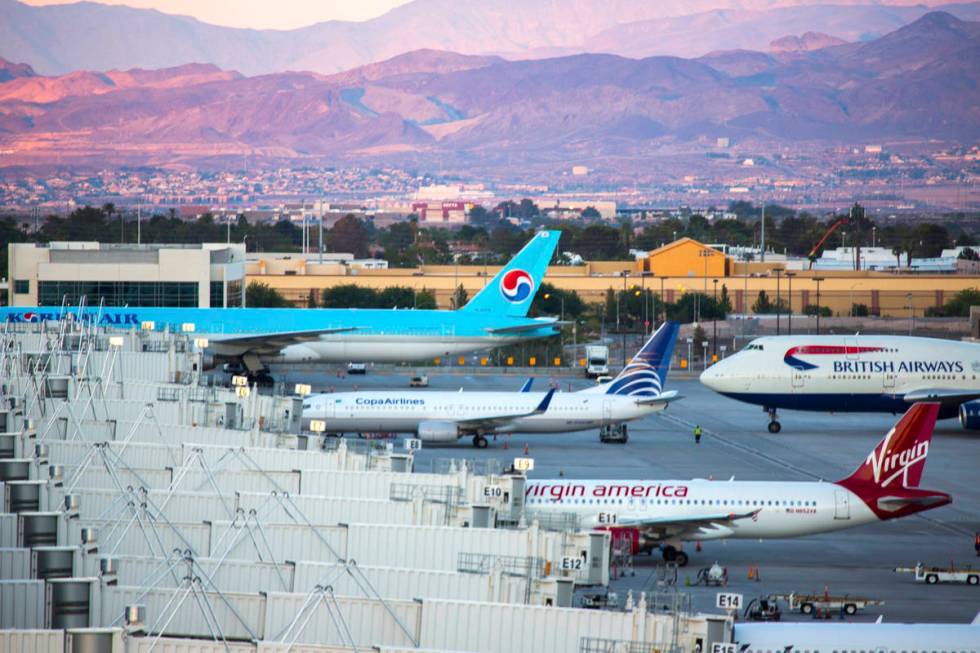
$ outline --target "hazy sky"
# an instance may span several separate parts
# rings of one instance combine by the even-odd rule
[[[150,8],[173,14],[189,15],[208,23],[236,27],[245,27],[265,29],[289,29],[333,19],[346,20],[365,20],[379,15],[410,0],[98,0],[102,4],[124,5],[141,8]],[[28,4],[36,5],[67,4],[78,0],[21,0]]]

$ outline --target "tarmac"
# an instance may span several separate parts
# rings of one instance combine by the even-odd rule
[[[980,528],[980,488],[976,482],[980,450],[980,433],[963,431],[956,420],[945,420],[938,424],[920,485],[952,494],[953,504],[910,517],[821,535],[785,540],[723,540],[704,543],[700,553],[692,542],[684,547],[692,561],[678,572],[677,588],[692,594],[695,610],[714,612],[717,591],[741,593],[745,601],[772,593],[829,593],[884,601],[884,605],[871,607],[848,620],[871,621],[881,616],[888,622],[970,622],[980,610],[980,587],[961,585],[927,585],[914,582],[912,574],[894,573],[894,567],[912,567],[919,561],[926,565],[980,566],[973,547],[973,536]],[[567,434],[499,436],[485,450],[476,450],[467,438],[452,446],[426,446],[416,455],[416,470],[427,471],[441,458],[499,459],[506,467],[528,447],[528,456],[535,460],[531,478],[633,479],[806,480],[836,480],[850,475],[899,417],[885,414],[833,414],[781,411],[782,432],[774,435],[767,432],[768,418],[761,408],[722,397],[701,386],[694,374],[673,374],[666,385],[684,395],[665,412],[630,424],[627,444],[602,444],[595,430]],[[339,378],[333,369],[293,367],[272,372],[289,383],[312,383],[314,391],[392,388],[406,389],[414,368],[371,370],[364,376]],[[430,389],[518,390],[526,377],[515,371],[452,369],[430,372]],[[663,591],[657,584],[658,553],[633,557],[633,570],[610,584],[622,602],[630,590],[638,600],[640,591]],[[698,570],[716,561],[729,571],[729,584],[724,588],[693,586]],[[539,373],[534,390],[547,389],[550,379],[564,390],[585,388],[590,382],[581,376]],[[703,427],[701,444],[695,444],[692,432],[695,423]],[[784,611],[783,620],[812,619]],[[758,568],[760,580],[749,580],[749,567]]]

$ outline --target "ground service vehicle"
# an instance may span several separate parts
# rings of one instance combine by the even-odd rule
[[[964,583],[975,586],[980,585],[980,569],[975,569],[971,567],[957,568],[952,565],[948,567],[925,567],[920,562],[913,568],[895,568],[896,572],[914,573],[915,582],[924,582],[928,584],[949,583]]]
[[[588,378],[594,378],[608,374],[609,370],[608,366],[609,350],[608,346],[602,345],[589,345],[585,347],[585,358],[586,360],[585,373]]]

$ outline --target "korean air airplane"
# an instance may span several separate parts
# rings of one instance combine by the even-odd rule
[[[484,448],[488,445],[486,435],[511,432],[534,433],[558,433],[594,429],[604,425],[618,424],[642,418],[665,408],[670,401],[678,398],[676,391],[662,391],[679,328],[678,323],[666,322],[653,335],[617,377],[607,384],[572,393],[492,392],[455,392],[418,390],[396,391],[370,391],[311,395],[304,400],[303,420],[323,420],[329,432],[377,432],[412,433],[425,442],[450,443],[471,435],[475,447]]]
[[[261,373],[268,363],[342,362],[360,361],[389,362],[413,361],[458,354],[554,335],[560,328],[555,318],[530,318],[526,316],[559,240],[560,231],[541,231],[477,294],[460,310],[366,309],[160,308],[86,308],[82,310],[58,307],[0,308],[0,320],[14,323],[61,320],[67,313],[79,319],[113,327],[140,329],[151,322],[153,328],[180,331],[185,324],[193,325],[194,334],[208,338],[206,369],[220,362],[242,361],[250,373]]]
[[[739,653],[770,653],[774,651],[838,651],[845,653],[864,651],[871,653],[980,653],[980,613],[971,624],[880,623],[751,623],[735,622],[734,637]]]
[[[782,429],[777,417],[777,409],[841,412],[879,412],[902,413],[915,401],[932,401],[940,403],[939,419],[958,416],[964,429],[980,430],[980,345],[980,344],[919,337],[859,335],[851,336],[775,336],[756,338],[736,354],[711,366],[700,377],[701,382],[714,391],[741,401],[762,406],[770,416],[769,431],[776,434]]]
[[[664,559],[685,566],[689,558],[681,548],[684,541],[720,539],[788,538],[821,533],[903,517],[951,503],[949,494],[918,489],[940,404],[918,403],[911,407],[851,476],[836,482],[751,482],[696,480],[604,481],[551,480],[531,481],[526,486],[525,505],[528,510],[574,513],[580,517],[582,526],[616,531],[631,538],[635,552],[661,547]]]

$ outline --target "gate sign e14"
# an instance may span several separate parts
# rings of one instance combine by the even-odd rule
[[[741,609],[742,605],[743,595],[735,593],[716,593],[716,607],[720,609],[735,610]]]

